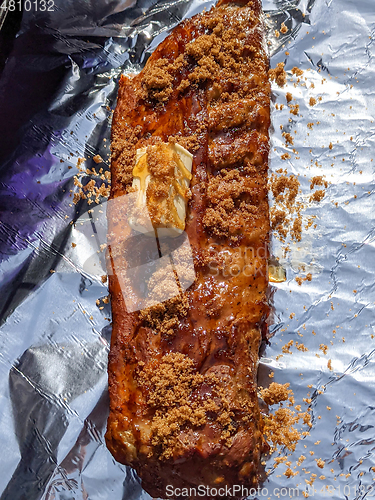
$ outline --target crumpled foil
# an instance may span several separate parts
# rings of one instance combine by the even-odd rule
[[[106,364],[110,338],[110,305],[102,301],[108,292],[100,277],[105,273],[103,254],[96,250],[103,231],[100,226],[92,240],[91,222],[87,216],[88,206],[72,204],[73,178],[79,156],[87,159],[85,167],[95,166],[91,157],[100,153],[108,169],[110,127],[120,72],[138,72],[152,51],[178,22],[211,6],[211,1],[193,0],[54,0],[52,11],[42,11],[34,2],[24,10],[22,24],[0,80],[1,194],[0,250],[1,254],[0,415],[0,482],[1,500],[148,499],[134,471],[116,462],[105,447],[104,436],[108,407]],[[255,498],[303,497],[359,499],[374,496],[375,409],[374,270],[375,249],[374,172],[375,131],[374,64],[375,11],[370,0],[264,0],[272,67],[284,61],[289,83],[283,88],[273,87],[270,172],[283,168],[298,176],[303,190],[299,200],[307,204],[302,214],[316,217],[299,242],[291,242],[291,252],[284,258],[283,245],[274,237],[272,251],[286,269],[287,282],[272,285],[273,313],[269,331],[274,335],[264,350],[259,369],[260,385],[268,386],[270,370],[276,372],[272,381],[289,383],[302,409],[310,408],[313,424],[309,434],[299,442],[288,463],[274,469],[272,456],[265,465],[270,475]],[[309,178],[321,174],[330,183],[320,204],[309,203]],[[299,115],[291,115],[287,107],[278,111],[274,105],[286,104],[285,94],[290,91],[299,107]],[[294,85],[291,70],[295,65],[304,70],[306,86]],[[291,340],[305,344],[307,351],[293,349],[293,356],[281,349]],[[294,136],[294,147],[286,147],[280,127]],[[311,272],[312,279],[299,286],[294,278]],[[298,474],[289,478],[283,474],[287,467]],[[294,469],[300,455],[307,457],[301,466]],[[284,162],[280,156],[288,151],[292,157]],[[310,96],[317,100],[316,106],[309,106]],[[282,22],[288,29],[287,33],[280,32]],[[326,355],[318,346],[327,345]],[[321,469],[316,459],[325,461]]]

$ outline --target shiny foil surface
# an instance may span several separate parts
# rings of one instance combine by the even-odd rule
[[[116,463],[106,448],[104,438],[108,408],[106,365],[111,332],[110,304],[102,300],[109,293],[101,278],[106,272],[100,245],[105,244],[105,222],[100,211],[89,217],[87,203],[72,204],[78,158],[86,158],[85,168],[100,168],[91,158],[99,153],[105,162],[99,166],[109,169],[109,142],[112,112],[116,104],[117,84],[121,72],[138,72],[153,50],[177,23],[213,5],[210,1],[55,0],[50,10],[42,11],[39,2],[24,10],[21,26],[0,79],[0,251],[1,307],[0,340],[0,482],[1,500],[135,500],[148,498],[133,470]],[[290,252],[284,257],[285,244],[273,238],[272,251],[286,270],[287,281],[271,285],[273,310],[269,327],[272,338],[263,351],[259,373],[259,385],[266,386],[272,381],[291,384],[297,404],[311,412],[312,427],[285,463],[274,469],[274,455],[267,462],[268,478],[254,498],[302,497],[359,499],[375,497],[375,428],[375,289],[374,284],[375,246],[374,174],[375,140],[374,57],[375,11],[372,0],[263,0],[272,66],[284,61],[289,80],[283,89],[273,84],[270,172],[285,168],[300,180],[304,219],[314,215],[314,224],[304,230],[301,242],[290,242]],[[322,175],[329,184],[320,203],[309,202],[311,177]],[[293,94],[293,104],[299,104],[298,115],[289,114],[285,93]],[[295,145],[286,147],[282,131],[292,133]],[[296,66],[305,71],[299,83],[291,70]],[[293,339],[292,354],[283,352],[283,346]],[[311,273],[311,278],[300,285],[294,279]],[[283,474],[289,466],[296,475],[289,477]],[[296,350],[295,342],[303,343],[307,350]],[[301,466],[295,465],[301,455],[306,457]],[[290,153],[291,159],[281,160],[282,154]],[[289,31],[280,33],[282,22]],[[317,104],[309,105],[312,96]]]

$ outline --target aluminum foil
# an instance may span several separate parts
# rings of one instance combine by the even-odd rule
[[[24,9],[21,28],[0,80],[1,194],[0,250],[1,254],[0,415],[0,482],[1,500],[149,499],[133,470],[116,463],[106,448],[104,436],[108,407],[106,365],[110,336],[110,306],[102,301],[108,291],[100,276],[105,273],[102,254],[97,252],[103,230],[99,222],[93,238],[86,204],[72,205],[73,177],[79,157],[87,158],[86,167],[96,166],[91,157],[100,153],[108,169],[110,127],[120,72],[137,72],[174,25],[212,5],[211,1],[54,0],[51,11],[42,11],[37,2]],[[260,384],[269,385],[269,371],[275,371],[274,381],[291,384],[297,403],[311,411],[313,426],[289,458],[295,477],[285,477],[286,464],[273,468],[273,457],[267,462],[268,478],[255,498],[303,497],[360,499],[374,496],[375,405],[374,256],[375,225],[374,204],[374,61],[375,13],[371,0],[264,0],[272,66],[284,61],[289,83],[283,88],[273,87],[271,172],[283,167],[300,178],[302,190],[299,200],[307,204],[303,217],[314,216],[314,224],[305,231],[301,242],[291,242],[291,251],[285,259],[282,244],[274,237],[272,251],[286,269],[288,281],[273,286],[272,339],[264,350],[259,373]],[[321,174],[330,183],[320,204],[309,203],[309,178]],[[298,115],[291,115],[286,105],[281,112],[274,106],[286,103],[286,92],[291,92],[300,109]],[[285,354],[281,348],[291,340],[303,343],[308,350]],[[295,65],[304,70],[305,86],[294,85],[291,70]],[[294,135],[294,150],[285,146],[280,127]],[[312,279],[299,286],[294,277],[312,274]],[[300,455],[307,457],[301,466],[293,469]],[[289,151],[291,159],[283,161],[280,155]],[[329,347],[326,354],[318,347],[322,344]],[[289,31],[279,32],[283,22]],[[310,107],[310,96],[318,102]],[[316,459],[324,460],[322,469]]]

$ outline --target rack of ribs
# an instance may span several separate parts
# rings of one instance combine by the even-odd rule
[[[215,7],[178,25],[153,53],[138,76],[121,76],[112,129],[111,193],[108,214],[109,280],[113,317],[113,329],[109,360],[110,411],[106,436],[107,446],[117,461],[135,468],[142,481],[143,488],[152,496],[165,498],[167,484],[174,488],[243,486],[256,487],[262,479],[262,455],[267,452],[257,394],[257,372],[260,345],[269,309],[267,304],[269,221],[267,188],[270,112],[270,89],[260,0],[245,3],[221,0]]]

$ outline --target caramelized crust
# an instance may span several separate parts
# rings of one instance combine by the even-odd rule
[[[179,25],[155,51],[140,74],[133,77],[122,76],[112,130],[112,178],[111,199],[117,202],[109,215],[109,256],[112,273],[109,279],[113,314],[113,329],[109,363],[110,412],[106,437],[108,447],[117,461],[134,467],[141,478],[143,486],[152,496],[165,498],[167,485],[180,488],[202,485],[218,488],[238,484],[255,487],[261,479],[261,455],[268,450],[263,435],[263,425],[258,406],[256,377],[260,342],[268,310],[266,298],[269,220],[267,190],[269,108],[270,90],[267,77],[268,61],[265,52],[259,0],[245,4],[221,1],[216,7]],[[127,214],[126,194],[130,193],[136,150],[160,142],[176,142],[194,154],[185,230],[193,253],[195,276],[193,284],[185,291],[179,288],[174,298],[135,312],[127,312],[124,297],[124,270],[152,257],[142,248],[138,256],[137,237],[125,222]],[[140,303],[145,283],[137,285],[135,279],[130,298],[134,304]],[[189,274],[182,257],[176,263],[178,277]],[[163,277],[162,266],[148,285],[158,292],[158,276]],[[163,281],[163,291],[177,285]]]

